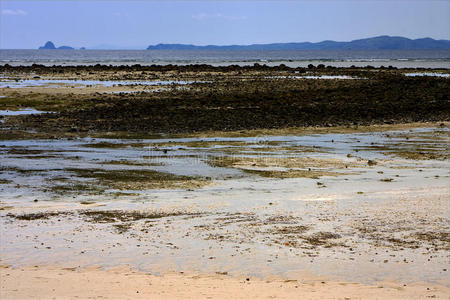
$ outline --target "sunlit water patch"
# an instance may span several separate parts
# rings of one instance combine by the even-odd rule
[[[163,86],[172,85],[185,85],[197,83],[204,83],[206,82],[194,81],[180,81],[176,80],[170,81],[128,81],[124,80],[118,81],[85,80],[58,80],[54,79],[50,80],[40,79],[31,79],[27,80],[4,80],[0,81],[0,88],[7,88],[5,87],[14,88],[37,87],[42,87],[51,88],[69,86],[80,86],[78,87],[95,86],[111,87],[120,86],[154,86],[165,85]]]
[[[16,116],[23,115],[38,114],[47,113],[49,112],[41,111],[31,108],[24,108],[26,109],[16,110],[0,110],[0,116]]]
[[[312,75],[307,75],[303,76],[270,76],[265,78],[272,79],[325,79],[327,80],[332,79],[362,79],[360,78],[354,77],[346,75],[320,75],[316,76]]]
[[[425,72],[423,73],[406,73],[403,75],[410,77],[424,76],[441,77],[447,78],[450,77],[450,74],[439,73],[431,72]]]

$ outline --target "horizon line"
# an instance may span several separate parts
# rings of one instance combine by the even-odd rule
[[[113,48],[103,48],[102,45],[92,46],[94,47],[84,46],[68,46],[73,48],[68,50],[148,50],[147,48],[152,46],[165,45],[180,45],[198,47],[237,47],[260,46],[265,45],[288,44],[298,44],[303,43],[316,44],[326,42],[348,43],[361,40],[377,38],[381,37],[400,38],[408,39],[413,41],[417,40],[430,39],[437,41],[450,41],[450,39],[438,39],[430,37],[410,38],[404,36],[378,35],[377,36],[367,37],[344,41],[339,41],[328,39],[317,42],[306,41],[276,42],[261,43],[241,44],[225,44],[221,45],[215,44],[197,44],[174,42],[162,42],[145,46],[141,48],[135,48],[132,46],[126,46],[104,45],[106,46],[110,46]],[[0,46],[0,50],[53,50],[51,49],[25,48],[4,48]],[[53,41],[49,40],[43,44],[49,42],[49,41],[53,43]],[[55,50],[64,50],[62,49],[52,49]],[[66,46],[68,45],[60,45],[62,46]],[[427,49],[421,49],[424,50],[429,50]],[[431,50],[436,50],[434,49],[428,49]]]

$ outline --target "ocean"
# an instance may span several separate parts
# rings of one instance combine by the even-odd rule
[[[218,66],[235,65],[252,65],[256,63],[273,66],[283,64],[292,67],[305,67],[311,64],[321,64],[339,67],[357,66],[362,67],[370,65],[375,67],[386,66],[392,66],[402,68],[441,68],[450,69],[450,50],[350,50],[346,51],[326,50],[306,50],[254,51],[176,50],[12,50],[2,49],[0,53],[0,65],[22,65],[41,64],[49,66],[54,65],[93,65],[97,64],[116,65],[151,65],[155,64],[160,65],[174,64],[178,65],[197,64],[209,64]]]

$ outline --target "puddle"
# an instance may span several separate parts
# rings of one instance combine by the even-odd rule
[[[359,78],[345,75],[324,75],[316,76],[310,75],[306,75],[304,76],[269,76],[265,78],[270,79],[361,79],[363,78]]]
[[[12,116],[29,115],[35,114],[52,113],[52,112],[41,111],[31,108],[24,108],[26,109],[16,110],[0,110],[0,123],[4,123],[5,121],[4,117]]]
[[[171,89],[182,90],[189,90],[189,88],[188,87],[184,87],[176,86],[177,87],[172,87],[168,88],[166,87],[158,88],[150,90],[146,90],[145,92],[159,93],[161,92],[168,91]],[[108,92],[106,93],[113,94],[133,94],[138,93],[143,91],[141,90],[122,90],[120,91],[116,91]]]
[[[409,77],[424,76],[442,77],[446,78],[450,77],[450,74],[437,73],[427,72],[425,73],[405,73],[404,75]]]
[[[24,108],[26,109],[16,110],[0,110],[0,116],[17,116],[22,115],[39,114],[48,113],[50,112],[41,111],[31,108]]]

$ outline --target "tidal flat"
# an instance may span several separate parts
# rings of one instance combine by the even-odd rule
[[[0,195],[1,269],[15,278],[33,266],[57,266],[61,272],[86,272],[92,268],[108,272],[119,266],[126,266],[139,273],[165,277],[169,274],[201,274],[234,280],[243,276],[256,284],[277,282],[274,276],[293,288],[310,281],[329,287],[338,282],[349,284],[353,282],[374,288],[388,281],[402,287],[395,290],[398,296],[414,287],[416,295],[442,297],[449,294],[450,222],[449,77],[405,76],[421,70],[346,68],[302,69],[254,67],[169,66],[143,67],[4,67],[0,69],[4,80],[84,80],[133,81],[133,85],[109,85],[79,86],[65,83],[8,88],[0,84],[0,110],[36,109],[36,114],[4,115],[0,124]],[[136,80],[169,82],[167,89],[154,91],[155,85],[135,85]],[[183,89],[176,88],[182,80]]]

